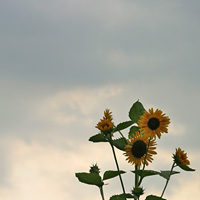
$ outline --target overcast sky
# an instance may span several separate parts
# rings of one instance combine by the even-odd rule
[[[97,188],[79,183],[75,176],[75,172],[88,171],[90,166],[94,163],[99,163],[102,172],[115,168],[111,150],[107,144],[92,144],[87,139],[98,132],[95,127],[106,108],[111,108],[115,124],[128,120],[128,112],[133,103],[139,99],[147,110],[152,107],[162,109],[171,119],[168,134],[164,134],[158,142],[157,150],[158,154],[148,169],[161,170],[169,170],[172,163],[172,154],[178,146],[187,152],[192,167],[196,172],[186,172],[179,170],[182,174],[174,175],[167,189],[165,198],[172,200],[178,200],[199,199],[200,192],[199,157],[200,149],[199,145],[200,137],[199,131],[200,73],[200,37],[200,2],[196,0],[187,1],[183,0],[152,0],[148,1],[130,0],[23,0],[1,0],[0,5],[1,18],[0,23],[0,89],[1,93],[0,104],[0,196],[1,200],[62,200],[71,199],[76,200],[101,199]],[[159,176],[158,178],[147,178],[144,183],[146,194],[155,194],[159,196],[165,183]],[[126,189],[128,193],[132,188],[131,172],[132,166],[126,163],[121,151],[116,151],[120,161],[120,167],[128,173],[124,175]],[[122,192],[117,178],[109,182],[105,189],[106,200],[113,194]]]

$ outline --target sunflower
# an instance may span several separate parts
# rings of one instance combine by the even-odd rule
[[[100,121],[96,126],[96,128],[98,128],[101,132],[105,134],[110,133],[112,132],[114,125],[114,123],[112,121],[112,115],[109,109],[107,109],[104,111],[104,115],[102,120],[101,118]]]
[[[166,116],[165,115],[161,110],[157,109],[156,110],[154,113],[153,108],[152,108],[148,110],[150,111],[149,112],[145,111],[138,122],[138,127],[140,127],[142,132],[143,132],[149,136],[153,137],[154,139],[156,136],[157,135],[159,139],[161,137],[161,133],[166,132],[164,133],[168,133],[168,129],[167,128],[170,122],[170,119]]]
[[[176,149],[176,153],[173,155],[174,161],[177,163],[175,164],[179,164],[190,165],[190,161],[188,160],[187,153],[184,153],[183,149],[182,151],[181,148],[177,148],[179,149]]]
[[[155,144],[156,146],[155,139],[150,139],[150,144],[149,142],[149,138],[147,135],[143,135],[138,132],[136,132],[136,134],[132,137],[130,137],[130,140],[127,140],[128,144],[128,145],[125,146],[125,151],[124,155],[127,156],[126,161],[127,159],[129,163],[135,164],[140,167],[142,163],[144,164],[145,157],[146,157],[146,161],[145,163],[146,165],[150,164],[147,162],[152,162],[153,158],[152,157],[153,154],[158,154],[156,153],[158,152],[154,151],[156,149]],[[149,144],[149,148],[148,149],[148,144]],[[147,157],[146,155],[147,153]],[[147,151],[148,150],[148,153]]]
[[[114,123],[109,119],[104,119],[106,118],[100,120],[100,122],[96,125],[96,129],[97,127],[100,131],[104,132],[108,132],[112,130],[114,125]]]

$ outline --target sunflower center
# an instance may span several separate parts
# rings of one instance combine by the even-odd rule
[[[102,127],[104,128],[105,127],[109,127],[109,124],[103,124]]]
[[[148,121],[148,126],[151,130],[155,130],[159,127],[160,123],[159,119],[158,119],[154,117],[152,118]]]
[[[136,158],[140,158],[144,156],[146,152],[147,148],[146,144],[145,142],[141,140],[137,140],[132,146],[132,150],[131,148],[132,153]]]

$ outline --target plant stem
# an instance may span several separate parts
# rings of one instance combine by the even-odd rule
[[[118,131],[122,137],[126,140],[126,139],[122,133],[121,131]]]
[[[110,143],[113,153],[114,157],[114,158],[118,172],[119,170],[120,172],[119,167],[116,156],[113,144],[112,143],[112,139]],[[119,174],[119,177],[121,184],[124,195],[125,193],[125,191],[122,179],[121,174]]]
[[[139,176],[136,172],[135,177],[135,188],[138,188],[138,184]],[[138,166],[136,164],[135,166],[135,171],[139,170],[138,169]]]
[[[166,189],[171,176],[174,166],[175,166],[175,162],[173,162],[169,176],[166,182],[165,186],[161,195],[161,199],[162,198]]]
[[[103,191],[103,187],[101,187],[103,186],[99,187],[102,199],[103,200],[105,200]]]

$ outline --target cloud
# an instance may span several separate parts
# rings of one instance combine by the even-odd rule
[[[195,174],[189,175],[188,173],[182,178],[183,177],[176,179],[177,180],[172,182],[174,182],[173,186],[169,189],[170,191],[170,193],[166,194],[166,198],[172,200],[179,200],[177,199],[187,200],[191,198],[191,195],[193,199],[198,199],[199,197],[200,180],[200,176],[198,175],[193,175]],[[188,176],[192,176],[191,177],[189,180]]]
[[[171,121],[168,134],[164,134],[158,144],[159,153],[151,167],[156,168],[160,166],[164,168],[171,165],[171,155],[177,145],[182,147],[189,152],[199,151],[198,117],[199,111],[199,66],[199,2],[175,1],[153,1],[149,2],[137,1],[126,1],[60,0],[56,1],[38,0],[32,1],[20,0],[16,2],[2,1],[0,9],[2,17],[1,29],[2,41],[0,52],[1,58],[0,81],[1,97],[0,101],[1,107],[1,140],[0,144],[1,172],[0,193],[3,200],[15,199],[19,200],[35,198],[43,200],[60,199],[99,199],[95,193],[99,191],[78,182],[74,175],[74,171],[85,170],[95,162],[99,162],[102,171],[115,166],[108,153],[111,149],[106,146],[86,142],[90,136],[97,133],[95,125],[102,116],[105,108],[110,108],[116,123],[128,120],[128,112],[132,104],[139,99],[147,110],[151,107],[162,109],[170,117]],[[189,199],[188,186],[196,195],[199,185],[199,178],[185,176],[176,187],[183,193],[179,196],[184,199],[184,191]],[[107,193],[118,192],[117,181],[113,180],[106,189]],[[117,151],[122,169],[130,170],[130,166],[125,162],[121,152]],[[132,176],[124,175],[128,187],[133,184]],[[190,157],[195,166],[199,167],[198,156]],[[173,190],[169,191],[169,199],[178,198]],[[156,178],[155,183],[155,193],[162,185]],[[191,184],[193,179],[195,184],[192,189],[184,180]],[[146,179],[146,186],[153,184]],[[125,135],[129,130],[124,130]]]
[[[186,129],[184,125],[182,124],[178,124],[178,122],[174,122],[174,121],[170,123],[168,130],[169,134],[178,135],[180,135],[186,133]]]
[[[85,1],[66,1],[60,0],[55,2],[43,1],[28,1],[21,0],[20,3],[14,3],[11,8],[9,3],[4,1],[2,8],[3,19],[5,19],[2,30],[4,39],[2,44],[5,48],[1,49],[1,53],[2,57],[1,62],[1,76],[10,79],[23,80],[27,83],[31,83],[53,87],[69,87],[73,85],[87,85],[91,84],[95,85],[114,82],[121,82],[139,77],[141,73],[146,79],[151,72],[152,78],[156,78],[153,71],[158,69],[157,73],[161,75],[168,73],[172,76],[175,74],[184,74],[184,78],[189,77],[183,73],[183,69],[192,73],[191,77],[191,81],[198,80],[197,73],[192,72],[191,68],[195,70],[198,59],[198,45],[197,45],[199,29],[198,24],[193,16],[184,6],[188,3],[170,2],[161,2],[153,1],[151,4],[138,1],[93,1],[89,0]],[[192,29],[193,37],[187,37]]]
[[[90,87],[74,88],[70,90],[62,91],[58,92],[55,94],[43,100],[42,104],[38,108],[38,116],[43,116],[43,118],[48,119],[53,122],[60,124],[66,124],[80,120],[80,115],[83,121],[88,118],[97,110],[98,105],[110,98],[120,95],[123,91],[122,86],[115,85],[108,85],[102,87],[96,88]]]
[[[50,146],[45,147],[35,143],[27,145],[23,140],[13,140],[8,142],[7,143],[9,148],[11,152],[11,166],[10,172],[7,177],[9,182],[9,186],[5,187],[6,186],[0,188],[2,199],[6,200],[13,199],[19,200],[32,199],[57,199],[55,198],[63,199],[68,197],[67,193],[63,189],[65,181],[63,177],[64,174],[66,179],[66,169],[63,168],[67,166],[67,161],[62,158],[63,154],[61,151]]]
[[[103,148],[95,148],[94,143],[80,144],[78,141],[76,142],[71,141],[72,150],[48,144],[44,145],[37,142],[27,143],[19,139],[13,139],[9,140],[4,140],[10,152],[10,160],[11,160],[9,173],[7,176],[7,180],[10,185],[0,187],[1,198],[4,200],[14,199],[19,200],[26,200],[27,198],[31,200],[36,198],[39,200],[68,199],[72,198],[79,199],[95,198],[98,189],[93,188],[92,192],[90,186],[85,186],[79,182],[75,176],[75,172],[87,172],[92,164],[99,163],[101,167],[105,168],[104,162],[107,164],[114,161],[110,161],[110,156],[105,156],[107,151],[112,152],[108,145]],[[87,190],[83,189],[87,187]]]
[[[107,57],[108,62],[108,66],[112,67],[114,69],[118,69],[116,68],[122,69],[131,68],[133,65],[136,71],[136,69],[140,69],[142,68],[146,70],[147,68],[148,70],[148,66],[152,66],[151,70],[156,70],[156,68],[160,68],[159,67],[163,61],[162,55],[150,55],[149,53],[147,54],[141,54],[133,52],[127,52],[122,49],[114,49],[107,53],[108,59]]]

